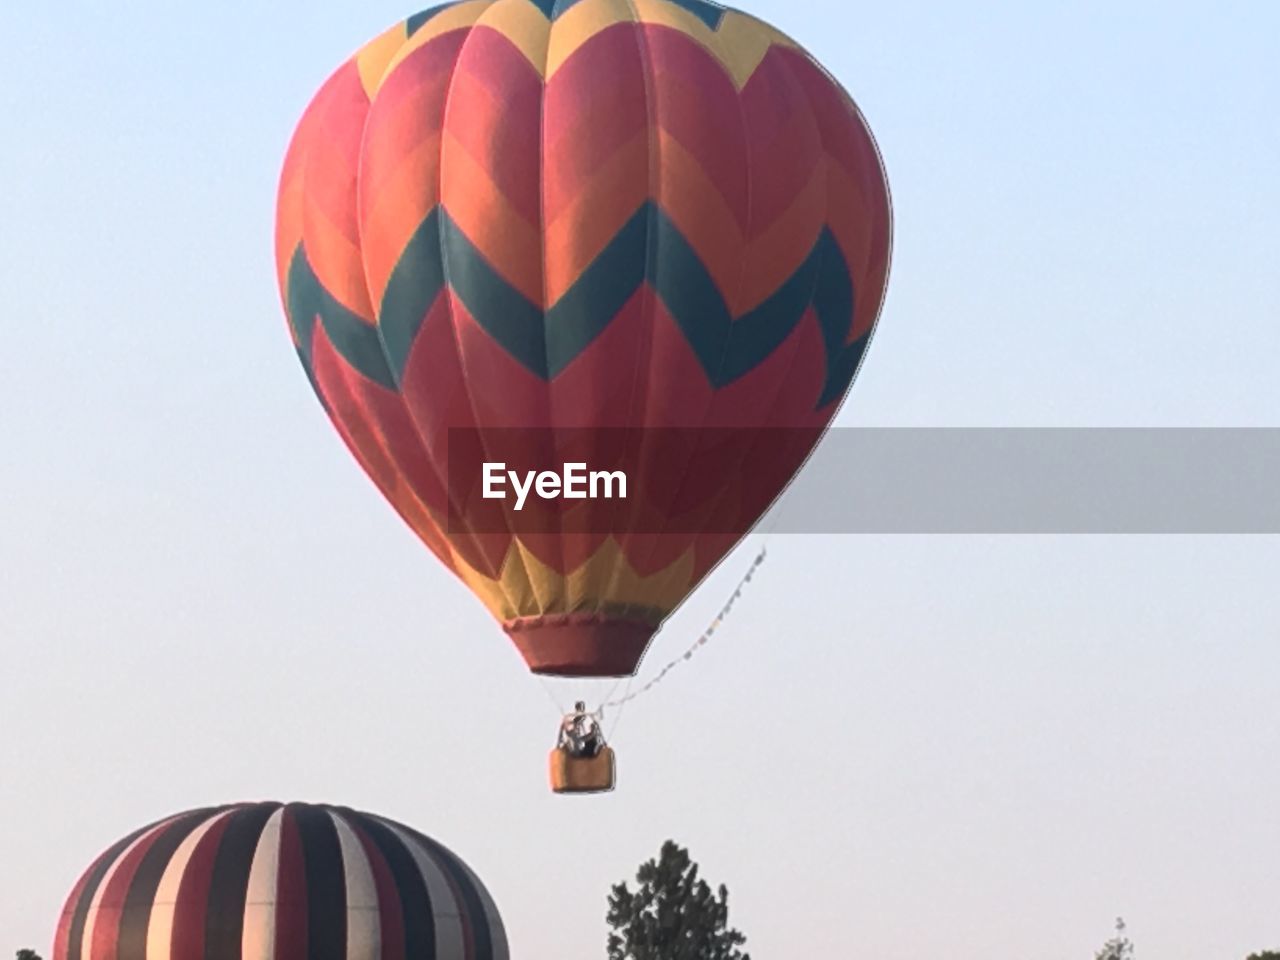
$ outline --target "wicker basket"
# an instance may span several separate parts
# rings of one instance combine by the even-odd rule
[[[551,752],[549,760],[550,778],[552,789],[557,794],[584,794],[608,792],[614,789],[616,781],[616,765],[614,751],[606,746],[594,758],[573,757],[566,749],[558,748]]]

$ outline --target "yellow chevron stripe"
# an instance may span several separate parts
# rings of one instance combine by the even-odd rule
[[[714,41],[717,55],[732,77],[737,89],[741,90],[750,79],[771,47],[776,46],[800,49],[793,40],[766,23],[751,16],[737,11],[729,11],[722,20],[718,31],[711,35]],[[705,30],[705,26],[694,18],[696,23]]]
[[[467,0],[434,16],[400,47],[387,66],[383,74],[383,81],[402,62],[415,51],[437,37],[454,30],[472,26],[493,5],[493,0]]]
[[[693,14],[668,0],[581,0],[552,23],[532,4],[515,0],[469,0],[436,15],[404,43],[403,23],[366,46],[357,57],[366,91],[373,95],[383,80],[400,62],[431,40],[452,30],[481,25],[494,29],[513,43],[544,80],[549,80],[578,48],[602,31],[618,23],[634,22],[670,27],[689,36],[720,62],[739,90],[747,83],[772,45],[798,48],[795,42],[775,28],[747,14],[728,10],[715,31]]]
[[[618,23],[633,22],[666,26],[680,31],[701,45],[724,66],[739,90],[746,84],[771,46],[798,47],[789,37],[760,20],[736,11],[727,11],[718,30],[713,30],[689,11],[667,0],[582,0],[559,18],[552,27],[544,77],[550,79],[576,50],[598,33]]]
[[[504,559],[499,579],[493,579],[474,569],[455,551],[452,564],[460,577],[497,619],[505,621],[513,618],[587,611],[619,612],[624,608],[656,621],[674,609],[692,584],[694,557],[692,547],[666,568],[648,576],[637,573],[625,556],[616,540],[609,537],[587,561],[566,576],[544,564],[516,538]]]
[[[648,576],[637,573],[614,538],[609,537],[589,561],[570,574],[568,586],[569,612],[580,610],[599,610],[607,603],[610,612],[622,612],[616,609],[622,605],[641,618],[662,618],[678,604],[693,584],[694,551],[690,548],[666,568]]]
[[[476,26],[484,26],[496,30],[509,40],[535,68],[540,76],[545,76],[544,65],[553,26],[535,5],[525,0],[497,0],[477,21]]]
[[[570,56],[593,37],[610,26],[633,21],[633,8],[630,0],[582,0],[567,11],[556,21],[550,34],[549,46],[546,57],[544,78],[550,79]]]
[[[597,576],[583,583],[585,596],[610,598],[610,603],[614,613],[660,622],[679,605],[695,585],[695,555],[692,546],[665,568],[647,577],[638,575],[618,544],[611,538],[602,548],[601,553],[612,544],[615,549],[606,557],[607,561],[592,567]]]
[[[364,92],[372,99],[396,54],[408,39],[405,22],[401,22],[368,43],[357,52],[354,58]]]

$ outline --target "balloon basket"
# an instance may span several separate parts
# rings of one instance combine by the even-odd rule
[[[598,794],[612,791],[616,784],[616,763],[614,751],[606,746],[594,757],[575,757],[562,747],[552,750],[549,761],[551,789],[557,794]]]

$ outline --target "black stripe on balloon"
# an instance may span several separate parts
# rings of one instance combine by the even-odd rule
[[[239,956],[242,945],[249,882],[252,864],[260,838],[268,821],[278,808],[276,804],[262,803],[238,810],[229,817],[215,856],[207,905],[205,939],[205,960],[225,960]]]
[[[671,2],[691,13],[705,24],[713,31],[718,29],[727,9],[719,4],[702,0],[671,0]]]
[[[819,408],[842,394],[851,380],[866,342],[843,346],[853,320],[852,280],[845,257],[829,228],[824,227],[804,261],[762,304],[736,318],[695,249],[657,203],[646,201],[553,306],[542,312],[499,274],[442,207],[436,206],[411,237],[387,284],[376,328],[349,312],[324,290],[299,246],[289,278],[291,323],[308,352],[317,319],[341,356],[363,376],[392,390],[402,378],[408,355],[428,311],[446,285],[456,294],[484,331],[530,372],[544,380],[555,378],[612,323],[626,302],[647,282],[656,292],[697,357],[710,384],[718,390],[745,376],[772,355],[801,322],[811,305],[818,314],[827,350],[827,375]]]
[[[70,926],[66,960],[82,960],[82,944],[88,916],[95,895],[105,875],[123,852],[137,839],[156,827],[161,821],[157,821],[131,833],[104,852],[93,867],[84,885],[79,899],[74,908],[73,918]]]
[[[417,228],[397,262],[379,310],[379,334],[392,372],[397,383],[402,381],[410,350],[429,311],[445,286],[444,267],[442,258],[440,209],[438,205]]]
[[[116,955],[123,958],[145,957],[148,932],[155,895],[165,871],[181,843],[199,826],[223,811],[225,807],[197,809],[179,816],[158,835],[140,863],[125,898],[120,924]]]
[[[398,893],[405,934],[405,956],[411,960],[436,960],[436,936],[434,911],[426,881],[409,849],[395,832],[373,816],[352,811],[347,813],[348,820],[357,825],[372,841],[387,863]]]
[[[543,379],[554,378],[607,328],[630,297],[648,281],[672,315],[715,389],[723,388],[755,369],[792,333],[816,298],[821,298],[821,322],[829,352],[828,392],[841,382],[851,356],[840,348],[851,324],[853,305],[848,265],[829,228],[824,228],[804,262],[771,296],[754,309],[735,319],[695,249],[656,203],[644,203],[563,296],[544,313],[501,277],[442,208],[436,206],[415,232],[392,273],[379,312],[379,326],[373,326],[343,306],[322,287],[301,245],[295,251],[288,278],[288,314],[309,376],[316,323],[320,322],[338,354],[364,378],[395,391],[424,317],[447,283],[485,332],[532,373]]]
[[[459,896],[464,914],[469,918],[475,946],[475,960],[495,960],[493,937],[488,914],[484,906],[484,900],[469,869],[450,851],[439,843],[424,835],[406,828],[431,855],[433,859],[448,876]],[[495,923],[500,921],[495,912]]]
[[[829,229],[824,229],[816,250],[819,261],[818,282],[812,298],[812,304],[823,334],[827,361],[827,377],[818,404],[819,409],[844,395],[854,379],[869,341],[869,335],[864,335],[847,346],[845,340],[850,330],[857,322],[854,284],[837,241]]]
[[[308,960],[345,960],[347,941],[346,874],[336,827],[330,815],[324,807],[297,804],[290,806],[298,831],[304,860],[307,900]]]
[[[300,243],[291,261],[287,283],[287,314],[298,342],[300,354],[309,371],[311,367],[316,323],[318,319],[337,352],[365,377],[390,390],[397,389],[376,329],[333,297],[321,284],[308,260],[303,247]]]

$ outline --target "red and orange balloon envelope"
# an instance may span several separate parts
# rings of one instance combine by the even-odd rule
[[[701,0],[465,0],[413,16],[365,46],[327,81],[305,113],[289,150],[280,189],[277,236],[279,276],[295,346],[320,400],[357,460],[421,540],[489,607],[535,672],[586,677],[632,674],[658,626],[756,521],[803,463],[850,388],[882,306],[888,267],[892,218],[884,172],[871,134],[849,95],[797,44],[754,17]],[[523,511],[478,493],[481,462],[560,464],[568,459],[628,474],[627,499],[541,502]]]

